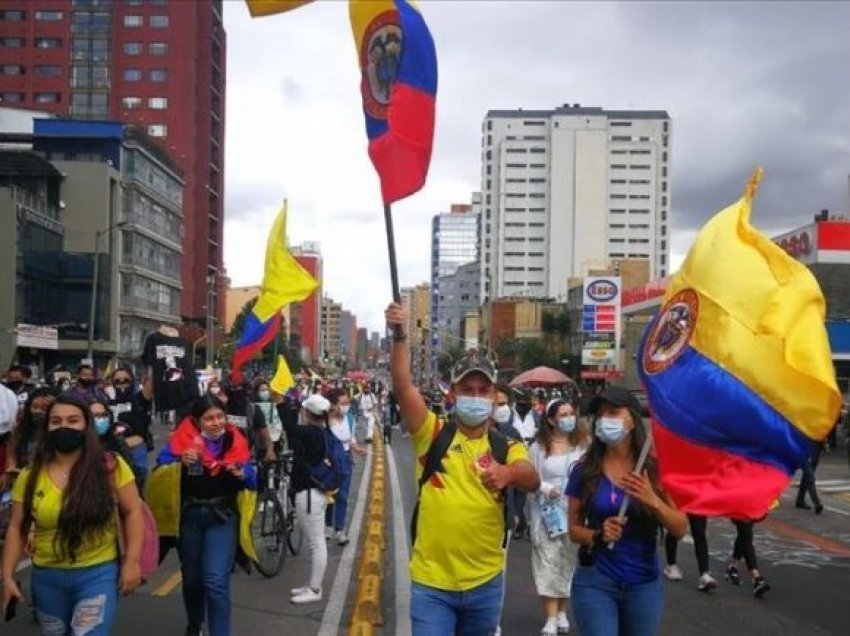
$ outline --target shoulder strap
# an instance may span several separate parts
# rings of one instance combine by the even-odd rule
[[[504,465],[507,461],[508,449],[508,440],[506,436],[493,428],[488,428],[488,440],[492,453],[494,459],[499,463]]]
[[[425,462],[421,476],[418,483],[417,498],[412,515],[410,528],[411,546],[415,544],[418,522],[419,505],[422,489],[424,485],[437,470],[451,443],[454,438],[457,429],[455,424],[450,422],[446,422],[436,437],[432,441],[426,453]]]

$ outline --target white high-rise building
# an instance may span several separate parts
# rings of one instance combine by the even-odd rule
[[[607,111],[601,108],[567,104],[553,110],[488,111],[482,126],[482,211],[480,243],[482,301],[509,296],[552,297],[565,300],[569,278],[585,275],[588,270],[626,258],[647,258],[652,279],[667,275],[669,267],[670,155],[671,121],[667,111]]]

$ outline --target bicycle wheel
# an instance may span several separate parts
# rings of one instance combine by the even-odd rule
[[[294,509],[292,509],[286,519],[286,538],[290,552],[294,556],[299,554],[303,543],[303,535],[302,530],[296,516]]]
[[[285,533],[285,520],[280,503],[273,492],[267,491],[261,498],[258,504],[252,524],[252,532],[257,559],[255,563],[257,570],[264,576],[268,578],[274,577],[280,572],[286,556]]]

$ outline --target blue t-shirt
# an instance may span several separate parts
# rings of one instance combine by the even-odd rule
[[[592,552],[594,564],[599,571],[620,584],[633,585],[652,581],[660,577],[660,568],[657,554],[657,531],[642,526],[635,521],[638,509],[631,500],[626,513],[628,519],[621,538],[610,551],[606,545],[593,547]],[[625,492],[616,486],[603,473],[594,497],[590,503],[590,509],[584,511],[590,528],[601,529],[605,519],[618,515]],[[571,473],[565,491],[568,496],[581,499],[581,476],[584,466],[579,462]]]

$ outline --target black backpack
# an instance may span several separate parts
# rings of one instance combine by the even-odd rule
[[[425,461],[422,474],[418,482],[417,499],[412,515],[410,529],[411,545],[415,544],[417,530],[420,498],[423,486],[442,465],[442,460],[448,450],[457,431],[457,425],[452,422],[446,422],[435,439],[431,443],[426,453]],[[508,452],[508,438],[492,428],[488,428],[487,434],[490,447],[494,460],[501,464],[506,464]],[[502,548],[506,547],[509,526],[507,501],[503,505],[503,515],[505,531]]]

